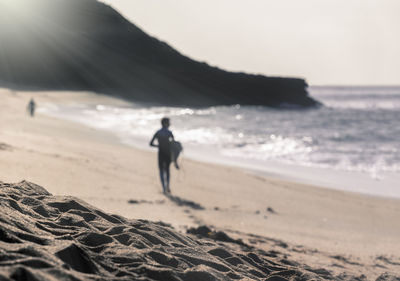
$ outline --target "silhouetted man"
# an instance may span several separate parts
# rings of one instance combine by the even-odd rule
[[[164,118],[161,120],[162,128],[156,132],[151,141],[149,146],[158,147],[158,161],[160,176],[161,181],[164,193],[170,193],[169,180],[170,182],[170,166],[172,158],[172,142],[174,141],[174,137],[171,131],[169,130],[170,122],[169,118]],[[157,140],[157,144],[154,144],[155,140]]]
[[[32,97],[30,101],[28,104],[27,109],[31,117],[33,117],[34,116],[35,110],[36,105]]]

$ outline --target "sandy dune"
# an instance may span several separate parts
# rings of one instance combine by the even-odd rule
[[[106,212],[130,219],[143,219],[170,224],[182,236],[190,228],[206,225],[217,232],[222,231],[234,240],[241,239],[246,244],[266,253],[281,265],[287,260],[292,265],[301,264],[301,270],[324,268],[329,274],[325,276],[319,272],[320,278],[350,279],[342,276],[363,276],[368,280],[374,280],[386,272],[394,275],[400,273],[400,205],[398,200],[371,197],[310,186],[260,176],[235,168],[198,162],[183,158],[182,171],[173,171],[172,185],[173,197],[166,197],[162,194],[158,178],[155,152],[142,151],[121,144],[117,138],[107,133],[39,114],[34,118],[29,118],[25,111],[29,98],[34,95],[39,106],[48,103],[85,103],[102,104],[115,103],[124,104],[121,101],[87,93],[26,93],[0,90],[0,182],[18,182],[25,180],[41,185],[56,196],[74,196]],[[236,243],[228,243],[229,252],[243,249]],[[268,258],[252,250],[261,259]],[[43,208],[54,208],[44,204]]]
[[[330,271],[322,268],[315,268],[282,258],[277,257],[279,253],[267,252],[245,244],[240,240],[235,240],[222,232],[213,232],[205,227],[189,230],[199,236],[180,234],[167,225],[160,223],[154,223],[143,220],[129,220],[117,215],[110,215],[76,198],[70,197],[53,196],[40,186],[27,182],[11,184],[0,183],[1,200],[0,233],[0,249],[2,257],[0,263],[0,277],[4,280],[175,280],[282,280],[355,280],[356,276],[333,276]],[[393,280],[394,276],[384,274],[377,280]]]

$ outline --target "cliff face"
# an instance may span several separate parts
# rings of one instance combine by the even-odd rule
[[[110,7],[94,0],[34,0],[26,1],[20,0],[6,1],[0,0],[0,83],[11,88],[67,90],[87,90],[121,97],[135,101],[168,105],[197,106],[240,104],[278,106],[288,104],[304,107],[314,106],[319,103],[309,97],[306,89],[307,85],[304,80],[291,78],[277,78],[228,72],[190,59],[182,55],[168,45],[148,35],[131,23]]]

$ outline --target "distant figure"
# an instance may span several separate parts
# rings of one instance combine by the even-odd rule
[[[169,130],[170,122],[169,118],[163,118],[161,121],[162,128],[156,132],[150,142],[150,146],[154,147],[158,147],[158,162],[161,182],[164,194],[170,193],[170,188],[169,184],[170,178],[170,167],[171,161],[174,161],[176,169],[180,169],[176,161],[176,158],[173,153],[174,151],[174,137],[171,131]],[[157,144],[154,144],[155,140],[157,140]]]
[[[36,105],[32,97],[29,103],[28,102],[27,110],[31,117],[34,117],[35,109]]]

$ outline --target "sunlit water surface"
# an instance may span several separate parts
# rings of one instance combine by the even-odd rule
[[[268,169],[272,163],[284,164],[288,167],[313,167],[339,171],[354,171],[365,174],[373,181],[378,181],[384,178],[386,172],[400,174],[400,87],[348,87],[310,87],[310,94],[324,104],[322,108],[307,110],[279,110],[258,106],[222,106],[198,109],[174,107],[143,107],[137,104],[125,107],[118,107],[100,104],[96,106],[82,105],[69,106],[55,105],[48,105],[41,109],[44,113],[84,123],[90,126],[112,131],[120,137],[123,142],[141,147],[146,146],[153,134],[160,126],[160,119],[165,116],[170,117],[175,138],[183,143],[186,148],[185,153],[196,155],[196,151],[201,151],[202,159],[222,158],[233,163],[252,163],[260,169]]]

